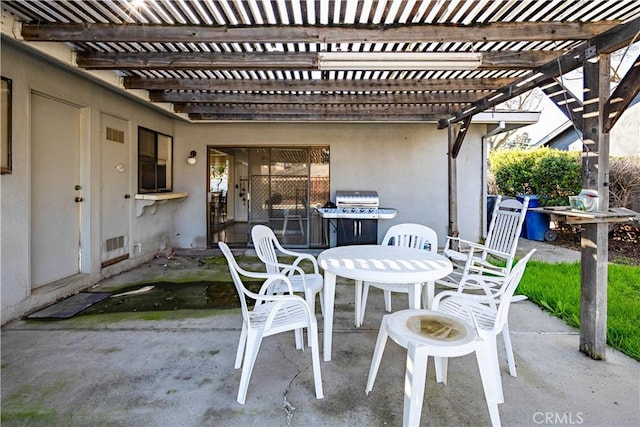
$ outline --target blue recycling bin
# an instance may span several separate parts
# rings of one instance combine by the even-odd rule
[[[549,229],[550,219],[550,215],[546,213],[527,211],[521,234],[521,237],[524,237],[529,240],[544,241],[545,239],[545,235]],[[528,208],[535,208],[540,206],[540,201],[538,196],[534,195],[529,195],[529,201]],[[525,196],[517,196],[517,199],[521,202],[523,202]]]

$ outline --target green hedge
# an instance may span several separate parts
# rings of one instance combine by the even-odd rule
[[[500,150],[492,152],[489,157],[489,163],[490,169],[494,176],[496,186],[500,195],[515,196],[523,194],[540,196],[540,206],[561,206],[568,205],[568,196],[578,194],[581,190],[582,185],[580,152],[574,151],[562,151],[545,147],[533,149],[516,149]]]

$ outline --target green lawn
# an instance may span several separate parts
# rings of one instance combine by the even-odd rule
[[[616,264],[609,264],[608,268],[607,341],[608,345],[640,361],[640,267]],[[525,273],[519,286],[517,292],[528,296],[530,300],[536,303],[574,327],[579,327],[580,317],[580,263],[570,263],[552,264],[534,261],[529,261]]]

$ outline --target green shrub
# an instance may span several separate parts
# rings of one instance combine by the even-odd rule
[[[538,195],[540,199],[540,206],[568,205],[568,196],[578,194],[581,190],[582,185],[580,152],[572,151],[561,151],[545,147],[533,149],[516,149],[500,150],[492,152],[489,157],[489,166],[494,177],[497,190],[500,194],[508,196],[527,195]]]

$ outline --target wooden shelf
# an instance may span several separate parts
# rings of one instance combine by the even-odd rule
[[[529,208],[530,211],[551,214],[551,221],[561,221],[570,224],[602,223],[605,222],[626,222],[632,220],[640,220],[640,213],[622,207],[614,208],[610,208],[608,212],[593,212],[581,211],[573,209],[569,206],[550,206],[548,207]]]

